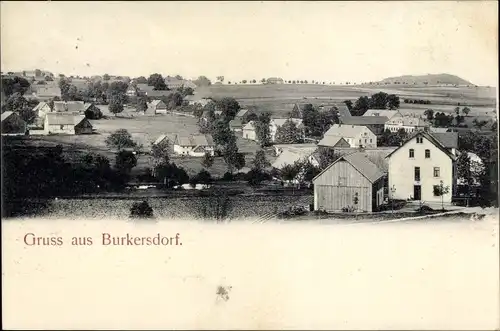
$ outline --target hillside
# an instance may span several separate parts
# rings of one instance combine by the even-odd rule
[[[392,84],[397,83],[401,84],[404,83],[410,85],[416,84],[417,85],[425,85],[423,84],[432,85],[440,85],[444,84],[457,85],[473,85],[472,83],[457,76],[448,74],[429,74],[425,75],[406,75],[386,78],[379,82]]]

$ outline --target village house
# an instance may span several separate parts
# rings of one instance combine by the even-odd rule
[[[328,131],[324,134],[324,138],[317,144],[320,146],[331,147],[331,138],[326,137],[340,137],[345,139],[350,146],[355,148],[360,147],[372,148],[377,147],[377,137],[367,126],[353,125],[333,124]]]
[[[284,84],[284,80],[281,78],[275,77],[271,77],[266,80],[266,84]]]
[[[36,114],[37,117],[44,118],[46,114],[52,111],[49,104],[45,102],[41,101],[43,102],[40,102],[35,106],[33,110]]]
[[[314,149],[318,148],[316,144],[309,144],[303,143],[305,144],[277,144],[273,145],[274,149],[275,156],[279,156],[283,151],[288,150],[293,150],[305,148],[308,149],[314,148]]]
[[[313,179],[314,189],[314,209],[329,212],[337,212],[345,210],[364,212],[372,212],[377,210],[384,200],[384,173],[361,152],[355,152],[355,153],[343,155],[325,169]]]
[[[161,100],[152,100],[152,101],[148,103],[148,107],[146,111],[149,114],[166,114],[167,112],[167,107],[165,103]]]
[[[367,126],[376,136],[383,134],[385,127],[385,123],[389,120],[386,116],[351,116],[347,117],[340,117],[340,123],[346,125],[352,125]]]
[[[304,127],[302,119],[294,118],[274,118],[276,119],[271,119],[269,126],[270,132],[270,139],[273,143],[276,139],[276,135],[278,128],[285,124],[288,120],[294,123],[298,129],[302,131],[302,136],[304,136]]]
[[[335,148],[350,148],[351,146],[347,141],[347,140],[340,136],[331,136],[325,135],[323,139],[322,139],[317,143],[318,147]]]
[[[363,115],[364,117],[373,116],[384,116],[388,118],[389,120],[396,116],[402,116],[402,115],[399,111],[399,110],[376,109],[368,109]]]
[[[317,154],[315,154],[317,148],[315,145],[314,147],[302,148],[296,148],[290,147],[283,150],[277,158],[272,164],[273,168],[280,170],[287,165],[292,165],[296,162],[304,162],[308,161],[315,166],[319,166],[319,159]]]
[[[25,135],[27,130],[27,123],[21,117],[18,113],[10,111],[6,111],[1,114],[1,135]]]
[[[343,103],[338,103],[333,105],[334,108],[337,109],[339,118],[347,118],[351,117],[351,113],[350,113],[349,109],[346,104],[342,102]],[[330,108],[329,106],[328,108]]]
[[[93,127],[89,120],[84,117],[86,116],[72,113],[62,113],[52,112],[46,114],[44,124],[44,130],[46,134],[67,134],[71,135],[90,134],[93,132]]]
[[[210,98],[200,97],[199,97],[196,95],[189,95],[185,97],[184,98],[184,102],[191,106],[196,106],[205,107],[211,100]]]
[[[429,123],[422,118],[410,116],[406,116],[396,115],[386,122],[384,126],[384,130],[387,129],[393,132],[397,132],[401,129],[408,133],[412,133],[418,131],[423,131],[429,128]]]
[[[253,113],[252,111],[246,108],[241,108],[235,116],[235,119],[240,119],[238,120],[244,121],[247,117],[248,116]]]
[[[230,121],[229,124],[230,129],[234,132],[242,132],[243,124],[241,119],[234,119]]]
[[[51,99],[55,97],[61,97],[61,91],[59,87],[57,86],[38,86],[35,93],[36,98],[42,100],[47,100]]]
[[[178,89],[182,87],[186,88],[190,87],[190,88],[194,89],[197,87],[195,83],[190,80],[180,79],[178,79],[174,77],[167,77],[163,80],[165,80],[165,84],[167,85],[168,89],[173,90]]]
[[[449,187],[449,192],[443,196],[444,203],[450,203],[452,198],[452,193],[455,188],[456,178],[455,163],[457,156],[458,137],[457,133],[430,133],[421,131],[415,133],[400,146],[387,156],[389,165],[388,172],[388,177],[389,192],[392,199],[411,200],[430,202],[441,202],[442,197],[439,193],[439,188],[441,181],[444,187]]]
[[[84,113],[85,109],[85,103],[82,101],[67,101],[66,104],[66,111],[76,113]]]
[[[174,151],[176,154],[183,155],[199,157],[203,156],[207,153],[213,156],[214,154],[214,146],[213,139],[211,135],[195,135],[187,136],[177,135],[174,142]]]
[[[126,95],[129,97],[134,97],[138,95],[138,89],[136,85],[134,84],[129,84],[128,89],[127,87]]]
[[[245,139],[256,141],[257,141],[257,137],[255,127],[255,122],[253,121],[251,121],[249,122],[243,126],[242,131],[242,137]]]

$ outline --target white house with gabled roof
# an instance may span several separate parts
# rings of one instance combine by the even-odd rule
[[[456,180],[455,162],[457,158],[458,135],[455,133],[447,133],[433,134],[421,131],[416,133],[390,154],[385,157],[388,159],[388,189],[389,197],[398,200],[413,200],[427,202],[441,202],[442,197],[439,193],[439,187],[442,181],[444,187],[449,187],[449,193],[443,195],[443,203],[450,203]]]
[[[324,135],[323,139],[317,145],[321,146],[331,147],[329,141],[333,139],[330,137],[339,137],[344,139],[351,147],[356,148],[360,147],[373,148],[377,147],[377,137],[374,132],[370,130],[367,126],[355,125],[337,124],[333,124],[330,128]]]

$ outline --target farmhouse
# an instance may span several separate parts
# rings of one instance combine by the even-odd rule
[[[167,107],[165,103],[161,100],[152,100],[152,101],[148,103],[148,107],[146,111],[147,113],[152,114],[165,114],[167,111]]]
[[[351,113],[350,113],[349,109],[345,103],[337,103],[339,104],[334,104],[333,106],[338,112],[338,116],[341,118],[346,118],[351,117]]]
[[[159,98],[163,96],[167,96],[171,94],[173,92],[169,90],[155,90],[153,86],[149,86],[148,84],[137,84],[137,91],[136,89],[137,96],[142,95],[142,96],[146,96],[154,98]]]
[[[271,77],[266,80],[266,84],[284,84],[284,80],[281,78],[275,77]]]
[[[194,106],[198,105],[202,107],[205,107],[211,100],[212,99],[203,97],[201,98],[195,95],[189,95],[185,97],[184,96],[184,101],[187,102],[188,105]]]
[[[328,131],[324,134],[324,138],[317,144],[321,146],[331,147],[331,141],[328,140],[327,136],[339,137],[343,138],[348,142],[351,147],[361,147],[372,148],[377,147],[377,137],[367,126],[353,125],[333,124]]]
[[[257,141],[257,137],[255,127],[255,122],[253,121],[249,121],[242,129],[242,134],[243,138],[255,141]]]
[[[293,150],[305,148],[308,149],[314,148],[315,149],[317,148],[316,144],[275,144],[273,146],[275,150],[275,155],[278,156],[284,151],[287,150]]]
[[[315,166],[319,166],[319,162],[318,157],[315,153],[318,147],[314,146],[315,147],[303,148],[295,148],[297,149],[291,148],[285,149],[277,158],[273,163],[272,167],[279,170],[283,168],[284,166],[288,165],[292,165],[296,162],[308,161]]]
[[[388,118],[389,119],[393,118],[395,116],[402,116],[402,114],[397,110],[376,109],[375,109],[368,109],[363,115],[364,117],[373,116],[384,116]]]
[[[418,117],[396,115],[386,122],[383,129],[387,129],[393,132],[397,132],[401,129],[408,133],[413,133],[413,132],[426,130],[430,124],[423,119]]]
[[[343,155],[325,169],[313,179],[314,187],[314,209],[330,212],[338,212],[346,209],[356,211],[371,212],[376,211],[378,207],[383,203],[384,195],[384,173],[361,152],[355,152],[355,153]]]
[[[238,111],[239,112],[235,115],[235,119],[238,119],[244,121],[246,117],[253,113],[253,112],[246,108],[243,108]]]
[[[234,132],[242,132],[243,124],[241,119],[234,119],[230,121],[229,124],[230,129]]]
[[[340,123],[347,125],[356,125],[365,126],[369,128],[375,135],[380,135],[384,132],[384,128],[385,124],[389,119],[387,117],[383,116],[349,116],[347,117],[340,117]]]
[[[40,102],[34,107],[33,111],[36,113],[37,117],[44,118],[46,114],[52,111],[48,103],[44,102]]]
[[[458,135],[455,133],[429,133],[421,131],[417,132],[399,147],[387,156],[388,162],[389,191],[393,199],[409,199],[418,201],[435,202],[441,202],[442,197],[439,193],[439,187],[442,180],[444,187],[449,187],[449,193],[443,195],[443,202],[447,203],[451,202],[452,194],[456,180],[455,164],[456,158],[456,149],[458,145]]]
[[[134,84],[130,84],[127,89],[126,94],[127,96],[132,97],[137,96],[138,94],[138,89],[136,85]]]
[[[178,89],[182,87],[186,88],[189,87],[193,89],[194,89],[198,86],[191,81],[190,80],[178,79],[174,77],[167,77],[164,79],[168,89],[174,90],[172,89]]]
[[[270,137],[272,142],[274,142],[276,138],[276,135],[278,128],[282,126],[285,122],[289,120],[293,122],[296,126],[299,129],[303,131],[304,127],[302,119],[294,118],[274,118],[276,119],[271,119],[269,126],[270,132]]]
[[[27,126],[27,122],[22,119],[20,115],[14,112],[10,111],[6,111],[1,114],[1,135],[22,135],[26,134]]]
[[[85,105],[83,101],[67,101],[66,104],[66,110],[69,112],[79,113],[83,113],[85,110]]]
[[[45,117],[44,128],[46,134],[68,134],[72,135],[77,134],[91,134],[93,131],[92,125],[88,119],[86,119],[84,115],[79,115],[72,113],[47,113]]]
[[[197,135],[185,136],[177,135],[174,142],[174,151],[176,154],[193,156],[197,157],[201,157],[208,153],[213,156],[214,154],[214,146],[213,139],[211,135]]]
[[[61,97],[61,91],[59,87],[57,86],[39,86],[38,85],[36,93],[35,91],[36,98],[41,99],[51,99],[55,97]]]
[[[339,136],[329,136],[325,135],[324,137],[318,144],[319,147],[338,148],[348,148],[351,146],[343,137]]]

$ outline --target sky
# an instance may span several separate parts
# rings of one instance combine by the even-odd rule
[[[390,76],[447,73],[456,75],[478,85],[498,86],[498,5],[496,1],[463,1],[313,2],[146,2],[27,2],[1,2],[1,67],[3,72],[40,69],[68,75],[80,75],[109,74],[136,77],[158,72],[164,75],[181,75],[188,78],[204,75],[214,80],[219,75],[224,76],[226,81],[235,81],[277,77],[289,80],[314,80],[334,82],[361,82],[376,81]]]

